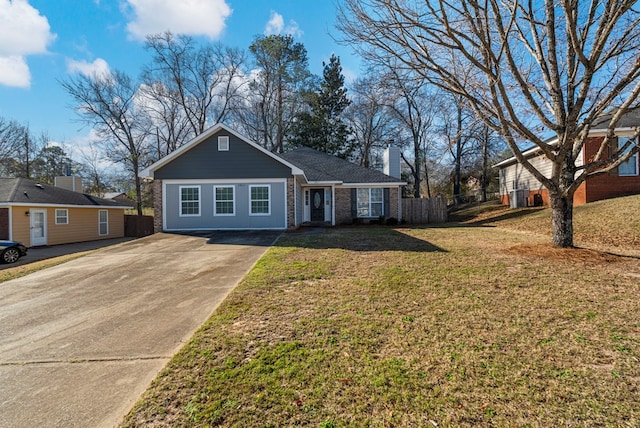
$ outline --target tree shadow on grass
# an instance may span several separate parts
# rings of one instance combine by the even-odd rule
[[[312,249],[341,249],[366,252],[373,251],[433,252],[447,252],[447,250],[424,240],[403,232],[401,228],[399,229],[377,226],[365,226],[359,227],[315,228],[285,233],[273,246],[312,248]]]
[[[533,215],[541,211],[548,209],[548,207],[537,207],[535,208],[529,208],[513,209],[498,215],[485,218],[480,218],[473,220],[467,220],[460,223],[460,225],[473,226],[492,226],[494,223],[506,220],[522,218]]]

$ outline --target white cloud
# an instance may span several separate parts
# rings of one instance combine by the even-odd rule
[[[11,86],[30,87],[30,74],[25,57],[34,54],[46,53],[48,45],[55,40],[56,35],[51,32],[47,18],[43,16],[25,0],[0,0],[0,84]]]
[[[109,65],[103,58],[98,58],[92,62],[82,61],[78,61],[70,59],[67,59],[67,69],[69,73],[79,73],[84,75],[90,77],[97,75],[99,76],[106,75],[110,73]]]
[[[271,11],[271,16],[265,27],[264,33],[266,36],[285,33],[284,34],[295,36],[299,38],[303,35],[303,31],[299,27],[296,21],[292,20],[289,21],[288,25],[285,26],[283,16],[275,11]]]
[[[175,34],[196,35],[206,36],[212,39],[218,38],[226,26],[225,21],[231,14],[232,10],[224,0],[126,0],[134,19],[127,24],[127,29],[133,38],[142,40],[147,35],[170,31]]]
[[[28,88],[30,85],[30,78],[31,78],[29,69],[24,57],[18,56],[10,56],[8,57],[0,57],[0,85],[4,85],[14,87],[19,87]]]

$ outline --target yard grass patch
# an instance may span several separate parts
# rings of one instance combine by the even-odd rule
[[[639,282],[640,267],[637,259],[607,255],[607,261],[594,263],[576,250],[544,251],[548,237],[487,228],[454,227],[414,228],[361,227],[329,230],[321,235],[286,235],[272,247],[185,347],[171,360],[121,426],[306,426],[331,427],[396,426],[640,426],[640,362]],[[527,248],[538,248],[532,255]]]

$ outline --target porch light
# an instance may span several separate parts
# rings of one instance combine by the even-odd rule
[[[25,216],[29,216],[30,215],[30,211],[28,210],[26,211],[25,212]]]

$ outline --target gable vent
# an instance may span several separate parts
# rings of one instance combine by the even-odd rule
[[[227,136],[219,136],[218,139],[218,151],[229,151],[229,137]]]

